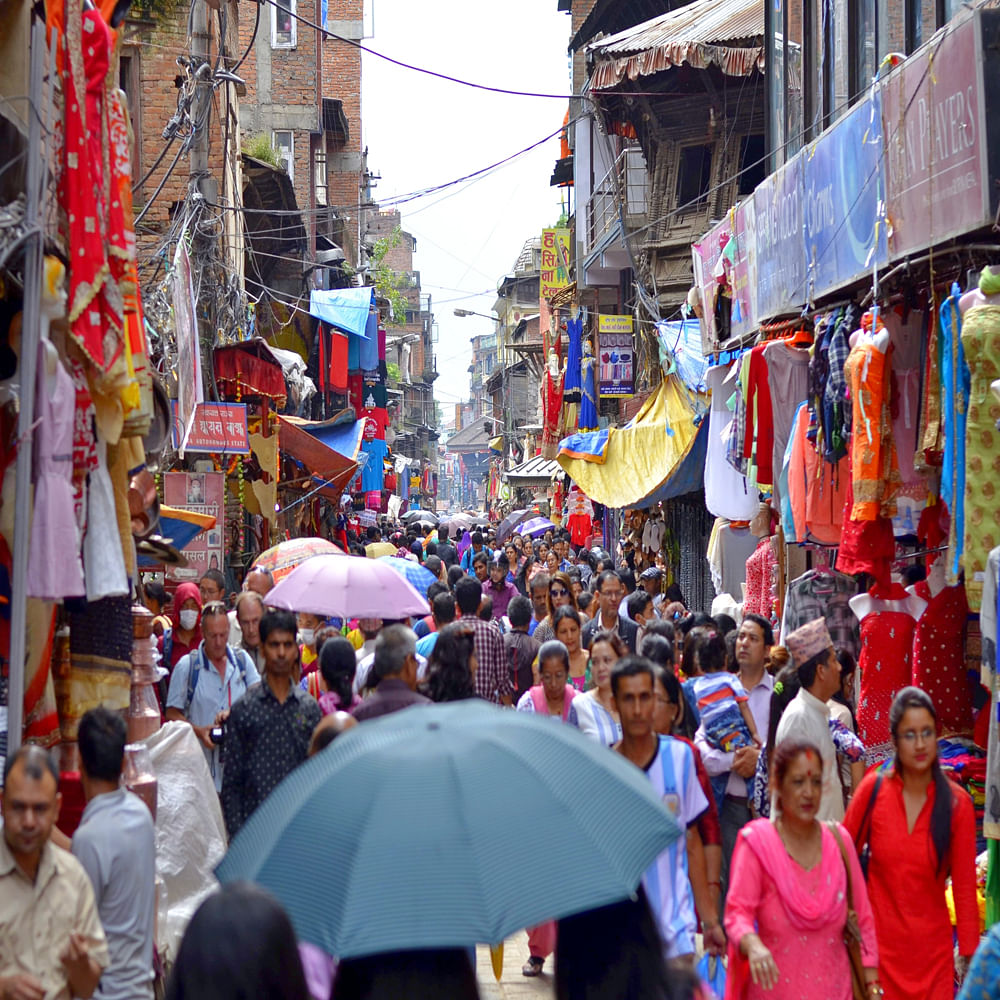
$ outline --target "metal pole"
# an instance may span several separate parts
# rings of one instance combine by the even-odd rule
[[[30,50],[28,154],[25,225],[28,235],[25,244],[23,320],[19,363],[20,395],[15,482],[14,546],[12,558],[10,660],[8,710],[8,755],[12,754],[22,743],[25,692],[27,603],[26,585],[32,490],[32,460],[36,378],[40,331],[40,305],[44,239],[41,230],[41,199],[44,159],[42,154],[41,103],[46,48],[44,24],[36,20],[32,27]]]
[[[189,176],[196,189],[204,192],[203,181],[208,171],[208,125],[212,95],[211,68],[209,61],[209,49],[210,41],[207,3],[203,0],[192,0],[192,21],[191,50],[196,80],[195,99],[193,103],[196,129],[190,149]]]

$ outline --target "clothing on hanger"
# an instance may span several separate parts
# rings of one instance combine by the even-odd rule
[[[780,638],[781,643],[792,632],[804,625],[819,618],[824,618],[835,648],[848,650],[856,658],[860,649],[857,622],[848,602],[857,592],[857,585],[852,578],[827,568],[810,570],[788,584],[784,608]]]

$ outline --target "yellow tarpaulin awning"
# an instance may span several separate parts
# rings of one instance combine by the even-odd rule
[[[558,463],[587,496],[599,503],[616,508],[628,507],[652,493],[671,476],[691,450],[697,434],[695,401],[700,398],[691,394],[676,376],[669,375],[628,424],[611,432],[602,464],[559,454]]]

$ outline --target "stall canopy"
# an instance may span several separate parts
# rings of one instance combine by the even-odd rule
[[[366,328],[370,310],[375,304],[375,286],[365,286],[327,290],[311,290],[309,313],[316,318],[340,330],[359,337],[367,338]]]
[[[544,459],[540,456],[534,456],[511,469],[503,473],[503,478],[512,485],[520,487],[541,486],[547,486],[562,470],[557,461]]]
[[[631,420],[621,428],[573,436],[560,443],[558,463],[587,496],[596,502],[618,508],[644,505],[677,496],[700,487],[704,462],[705,433],[698,434],[702,414],[707,415],[707,397],[690,393],[675,375],[666,378]],[[588,452],[587,458],[573,457]]]
[[[201,533],[214,527],[217,519],[213,516],[181,508],[171,507],[161,504],[159,508],[159,534],[176,549],[182,550]],[[161,560],[140,552],[137,557],[140,568],[161,567]]]
[[[357,451],[363,429],[363,421],[356,421],[346,425],[333,422],[327,424],[310,422],[294,417],[279,415],[279,445],[281,450],[303,465],[308,473],[325,486],[319,493],[336,498],[352,479],[358,467],[356,459]],[[344,451],[334,448],[330,444],[334,440]]]

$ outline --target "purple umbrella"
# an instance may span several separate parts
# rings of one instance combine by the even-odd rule
[[[555,524],[546,518],[542,517],[535,517],[523,523],[516,529],[517,533],[535,538],[544,535],[545,532],[556,528]]]

